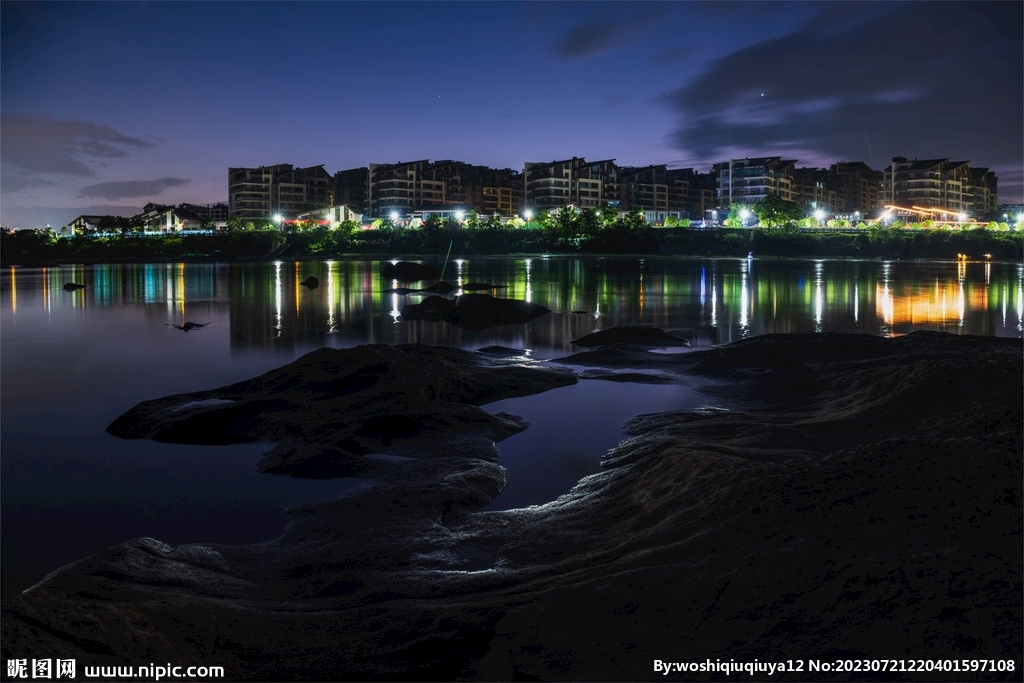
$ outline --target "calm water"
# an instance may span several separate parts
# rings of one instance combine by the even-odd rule
[[[368,342],[445,344],[471,349],[493,344],[532,349],[538,358],[571,354],[570,340],[596,330],[623,324],[657,325],[691,340],[697,349],[767,332],[862,332],[890,336],[918,329],[1022,337],[1022,265],[1014,263],[735,260],[534,258],[469,259],[448,264],[447,280],[508,285],[503,295],[544,304],[553,312],[530,323],[471,333],[447,324],[401,320],[399,309],[421,297],[388,294],[378,274],[384,262],[359,260],[238,264],[197,263],[76,266],[42,269],[7,269],[0,276],[0,445],[2,449],[2,563],[4,596],[23,589],[60,565],[119,542],[145,534],[169,542],[255,542],[280,534],[288,505],[337,495],[351,484],[346,480],[308,481],[255,473],[253,467],[266,446],[198,447],[116,440],[102,431],[112,419],[139,401],[170,394],[211,388],[265,372],[320,346],[346,347]],[[545,502],[568,489],[579,477],[596,471],[600,455],[622,437],[617,425],[632,414],[697,405],[703,400],[689,388],[586,382],[536,397],[506,401],[488,407],[524,415],[534,426],[499,445],[511,481],[492,508]],[[210,325],[185,334],[168,326],[188,321]],[[297,284],[311,274],[322,284],[312,292]],[[86,283],[86,290],[64,292],[64,283]]]

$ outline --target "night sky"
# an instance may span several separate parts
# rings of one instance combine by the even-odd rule
[[[227,200],[227,167],[290,163],[299,166],[323,164],[329,172],[375,163],[430,159],[454,159],[501,168],[577,156],[629,165],[666,164],[708,172],[712,163],[733,157],[785,155],[804,167],[859,159],[880,170],[894,156],[965,159],[998,172],[1000,203],[1022,202],[1024,180],[1024,8],[1021,2],[811,3],[475,3],[3,3],[0,69],[0,222],[6,227],[61,226],[80,213],[133,213],[147,201],[207,203]]]

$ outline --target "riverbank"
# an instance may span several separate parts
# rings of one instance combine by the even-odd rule
[[[426,254],[435,256],[449,252],[456,257],[521,254],[671,255],[744,257],[751,253],[757,256],[805,258],[959,259],[962,254],[973,260],[1024,260],[1024,233],[986,230],[879,230],[860,232],[765,231],[757,229],[652,229],[600,239],[564,240],[541,230],[480,228],[437,236],[418,230],[369,230],[317,241],[312,235],[300,232],[256,231],[200,235],[134,236],[99,238],[80,237],[51,240],[29,231],[0,235],[0,262],[4,266],[52,266],[63,263],[84,263],[288,259],[321,259]]]
[[[75,657],[80,665],[154,661],[225,666],[228,680],[304,679],[643,680],[653,678],[651,661],[726,661],[888,658],[1021,660],[1021,341],[917,332],[894,340],[861,335],[767,335],[703,352],[665,356],[623,347],[601,347],[563,359],[566,365],[654,370],[680,379],[691,373],[719,380],[707,393],[710,408],[637,417],[626,425],[632,437],[605,455],[605,472],[585,478],[572,492],[545,506],[482,513],[472,511],[499,491],[503,475],[490,440],[524,427],[513,418],[470,409],[489,396],[518,395],[583,379],[538,368],[514,352],[473,353],[413,346],[318,351],[259,379],[217,390],[146,402],[137,436],[266,438],[276,431],[304,445],[295,453],[279,447],[263,467],[277,471],[370,463],[358,474],[367,484],[341,499],[299,506],[284,537],[257,546],[185,545],[174,548],[148,538],[125,543],[61,569],[4,606],[4,656]],[[385,402],[372,410],[330,411],[332,400],[361,405],[364,399]],[[364,459],[359,448],[412,459]],[[997,672],[986,680],[1016,680],[1017,671]],[[946,679],[979,680],[978,673],[952,674]]]

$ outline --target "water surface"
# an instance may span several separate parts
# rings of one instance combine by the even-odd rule
[[[263,263],[160,263],[5,269],[0,275],[0,424],[4,595],[23,589],[62,564],[136,536],[152,536],[173,544],[192,541],[259,542],[281,534],[287,505],[338,495],[351,484],[346,480],[314,481],[259,474],[252,469],[266,446],[198,447],[114,439],[103,431],[114,418],[141,400],[220,386],[265,372],[316,348],[417,342],[474,349],[493,344],[531,349],[534,358],[551,358],[573,353],[573,338],[621,324],[656,325],[689,339],[697,349],[767,332],[858,332],[890,336],[925,328],[955,333],[1021,337],[1022,264],[976,263],[651,258],[639,259],[473,258],[449,263],[446,280],[506,285],[501,296],[530,300],[553,310],[531,323],[470,332],[445,323],[401,320],[401,307],[422,297],[386,293],[395,283],[380,280],[381,261],[351,260]],[[686,387],[619,384],[591,379],[571,387],[487,407],[525,416],[534,426],[498,445],[511,481],[493,508],[546,502],[569,488],[579,477],[597,470],[600,455],[621,438],[620,423],[635,413],[693,406],[701,399]],[[171,327],[187,321],[209,325],[186,333]],[[312,291],[298,284],[313,274],[322,284]],[[66,282],[85,283],[85,290],[63,291]]]

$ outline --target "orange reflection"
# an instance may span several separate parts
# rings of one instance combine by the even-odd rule
[[[936,282],[933,288],[921,288],[914,292],[905,291],[897,292],[881,285],[876,286],[876,312],[888,325],[908,323],[914,325],[957,322],[963,320],[966,310],[982,310],[988,306],[987,290],[982,287],[965,287],[959,283],[946,283]]]
[[[11,291],[12,309],[12,313],[16,313],[16,272],[13,267],[10,269],[11,273]]]

